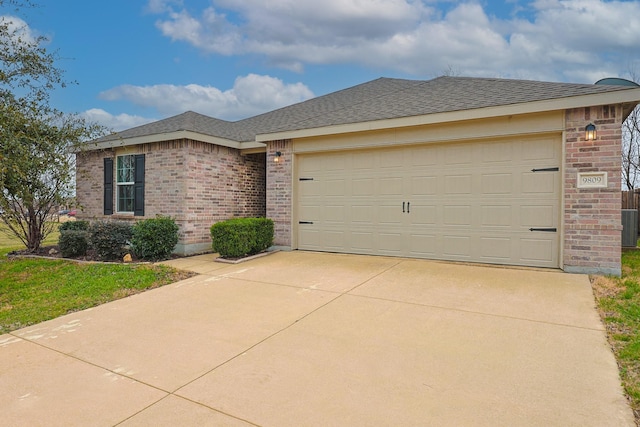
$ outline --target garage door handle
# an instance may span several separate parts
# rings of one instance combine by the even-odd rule
[[[313,222],[311,221],[299,221],[299,224],[313,224]]]
[[[405,202],[403,202],[402,205],[402,212],[405,213]]]
[[[557,232],[557,228],[531,228],[528,230],[532,231],[549,232]]]
[[[530,171],[532,172],[552,172],[559,171],[559,167],[550,167],[548,168],[543,168],[535,169],[535,168]]]
[[[410,213],[410,202],[407,202],[407,213]]]

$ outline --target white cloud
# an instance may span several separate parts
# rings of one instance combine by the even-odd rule
[[[38,36],[29,26],[25,21],[20,18],[14,16],[4,15],[0,15],[0,26],[6,26],[6,34],[14,38],[19,38],[26,42],[31,44],[36,42]]]
[[[183,0],[148,0],[148,5],[147,3],[146,10],[150,13],[162,13],[170,11],[172,6],[183,6]]]
[[[190,110],[221,119],[230,120],[235,120],[248,117],[308,99],[315,95],[302,83],[286,84],[281,80],[274,77],[251,74],[236,79],[233,88],[223,91],[215,87],[192,84],[184,86],[165,84],[161,85],[145,86],[122,85],[100,93],[100,98],[109,101],[126,100],[139,106],[156,108],[163,116],[175,115]]]
[[[210,5],[195,15],[177,4],[161,15],[156,25],[166,37],[191,44],[205,52],[226,55],[262,55],[267,63],[301,72],[306,64],[327,64],[348,63],[402,71],[422,77],[429,77],[449,67],[457,68],[463,74],[561,80],[576,78],[590,79],[594,75],[624,71],[624,64],[640,55],[640,2],[592,0],[539,0],[523,5],[518,2],[505,1],[503,6],[513,8],[513,18],[502,20],[489,16],[479,1],[447,3],[448,13],[437,10],[438,2],[423,0],[275,0],[211,0]],[[526,10],[527,19],[517,18],[521,10]]]
[[[92,123],[97,123],[105,127],[110,130],[119,131],[131,128],[155,121],[156,119],[126,114],[113,115],[102,109],[90,109],[80,114],[81,117]]]

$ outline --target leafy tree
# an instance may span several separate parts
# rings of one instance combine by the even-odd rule
[[[8,232],[18,237],[30,252],[38,251],[41,243],[53,229],[50,216],[58,206],[66,204],[71,196],[74,179],[74,152],[82,149],[84,141],[96,137],[101,131],[100,127],[87,123],[78,116],[64,114],[49,105],[50,92],[57,88],[66,86],[61,69],[55,66],[56,55],[48,52],[43,46],[45,38],[32,36],[26,23],[19,18],[6,15],[0,17],[0,218],[7,225]],[[0,0],[0,8],[11,5],[16,12],[35,5],[28,0]]]

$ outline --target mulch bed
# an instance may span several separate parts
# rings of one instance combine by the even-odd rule
[[[88,250],[85,255],[77,257],[63,257],[61,253],[58,245],[41,246],[37,252],[29,252],[26,250],[11,251],[7,256],[33,256],[47,258],[72,260],[88,262],[106,262],[97,256],[96,250]],[[135,254],[131,253],[132,258],[131,263],[149,263],[149,262],[136,257]],[[120,259],[110,260],[107,262],[116,263],[125,263],[122,258]],[[177,255],[172,255],[171,259],[181,258]]]

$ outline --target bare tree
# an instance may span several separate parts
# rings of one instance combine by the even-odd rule
[[[623,184],[627,190],[635,190],[640,183],[640,106],[637,106],[631,113],[623,123],[622,132],[622,172]],[[632,80],[637,82],[640,78],[640,74],[633,68],[629,73]]]
[[[622,169],[623,185],[629,190],[633,190],[637,188],[640,178],[640,107],[636,107],[623,124],[623,146],[622,159],[623,171]]]

